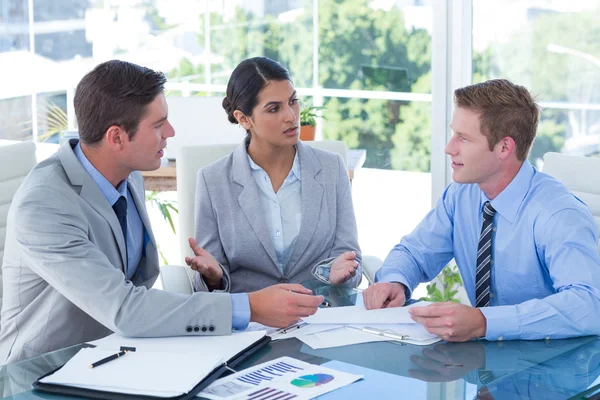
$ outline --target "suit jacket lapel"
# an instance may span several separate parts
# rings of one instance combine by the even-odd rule
[[[83,167],[73,152],[73,148],[77,143],[78,139],[71,139],[69,142],[60,147],[58,154],[59,158],[68,177],[72,185],[81,187],[79,195],[107,221],[110,226],[120,251],[122,263],[121,268],[125,273],[127,264],[126,257],[126,246],[121,227],[114,211],[104,196],[96,183],[89,175]]]
[[[301,170],[301,206],[302,218],[300,230],[297,239],[287,270],[289,276],[297,268],[303,268],[307,266],[297,264],[306,250],[314,234],[320,215],[324,192],[323,185],[315,178],[321,172],[321,166],[312,149],[308,146],[298,142],[297,147]]]
[[[274,263],[274,267],[279,270],[278,263],[273,244],[262,208],[258,187],[253,177],[247,158],[248,157],[244,141],[244,143],[236,149],[234,155],[232,165],[232,180],[243,187],[238,197],[238,202],[241,209],[246,217],[254,232],[266,252]]]

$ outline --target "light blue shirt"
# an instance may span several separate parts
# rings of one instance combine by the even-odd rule
[[[129,281],[136,272],[142,257],[144,242],[144,227],[136,206],[134,201],[127,187],[127,180],[121,181],[116,189],[112,185],[91,163],[84,154],[79,143],[78,143],[73,151],[84,168],[96,183],[112,208],[120,196],[124,196],[127,202],[127,237],[125,238],[127,251],[127,266],[126,277]]]
[[[259,189],[259,194],[266,221],[269,228],[280,270],[285,274],[287,266],[293,252],[300,229],[302,217],[301,208],[301,178],[300,165],[297,151],[291,169],[277,193],[273,189],[272,183],[267,173],[248,156],[248,160],[251,168],[253,177]]]
[[[480,308],[487,321],[486,340],[559,338],[600,334],[600,256],[598,250],[598,226],[586,205],[577,198],[563,185],[548,175],[539,172],[526,160],[513,180],[491,203],[496,211],[492,243],[491,307]],[[483,203],[489,200],[476,184],[463,184],[451,183],[437,204],[412,233],[406,236],[392,250],[376,275],[376,281],[401,282],[411,291],[420,283],[431,281],[454,256],[471,304],[475,304],[475,277],[477,248],[482,222]]]

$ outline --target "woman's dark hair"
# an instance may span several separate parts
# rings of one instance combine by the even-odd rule
[[[222,105],[226,112],[231,123],[237,124],[238,122],[233,114],[235,110],[239,110],[248,116],[252,116],[252,112],[258,101],[258,94],[266,85],[270,81],[282,81],[286,80],[291,81],[289,73],[282,65],[275,61],[265,57],[254,57],[243,61],[234,69],[228,83],[226,91],[226,96],[223,100]]]
[[[141,119],[146,113],[147,105],[153,101],[159,93],[163,92],[166,79],[162,73],[131,63],[117,60],[113,60],[98,65],[95,69],[84,76],[77,86],[74,101],[75,114],[77,119],[80,139],[85,144],[92,145],[100,141],[109,127],[113,125],[121,126],[127,133],[131,140],[135,136]]]

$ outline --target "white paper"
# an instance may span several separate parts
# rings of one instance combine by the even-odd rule
[[[215,354],[220,356],[221,362],[225,362],[257,341],[266,335],[266,331],[254,331],[248,332],[234,333],[227,336],[191,336],[156,338],[128,338],[115,334],[89,343],[100,348],[111,350],[116,353],[121,346],[136,347],[137,352],[147,351],[154,352],[161,352],[182,354],[183,353],[197,353],[203,355]]]
[[[242,400],[251,399],[255,400],[276,399],[292,399],[297,400],[313,398],[347,385],[363,377],[339,371],[317,365],[310,364],[290,357],[282,357],[277,359],[252,367],[218,380],[201,392],[198,396],[214,400]]]
[[[115,351],[98,348],[83,348],[58,371],[51,375],[42,379],[43,383],[51,383],[91,389],[141,395],[149,395],[163,397],[170,397],[187,393],[216,367],[221,364],[221,357],[218,353],[201,355],[194,353],[184,354],[180,353],[138,352],[130,352],[116,359],[94,368],[89,368],[89,365],[115,353]]]
[[[356,325],[340,326],[336,329],[305,335],[300,335],[297,338],[312,348],[317,349],[329,348],[364,343],[384,341],[393,341],[390,338],[361,331],[360,329],[365,328],[392,333],[401,336],[409,336],[400,342],[419,345],[428,345],[442,340],[435,335],[431,334],[420,324],[373,324],[371,325]]]
[[[411,318],[408,309],[415,307],[427,306],[431,303],[422,301],[403,307],[396,307],[372,310],[367,310],[363,305],[357,306],[319,308],[314,315],[304,318],[303,321],[310,324],[341,324],[345,325],[352,324],[417,324]]]
[[[298,339],[309,346],[314,349],[319,349],[343,346],[372,342],[383,341],[387,341],[390,339],[366,333],[356,330],[347,329],[343,326],[338,326],[338,328],[333,330],[307,335],[298,336]]]

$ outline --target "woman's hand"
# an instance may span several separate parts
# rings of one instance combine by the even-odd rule
[[[195,257],[186,257],[185,260],[186,264],[194,270],[199,272],[203,277],[209,288],[212,290],[220,288],[220,282],[223,275],[223,271],[220,265],[214,257],[208,252],[198,245],[194,238],[190,237],[189,242],[190,247],[195,255]]]
[[[354,251],[349,251],[339,255],[332,263],[330,268],[330,272],[329,281],[333,284],[340,284],[355,276],[358,267],[358,263],[359,262],[355,261],[356,255]]]

